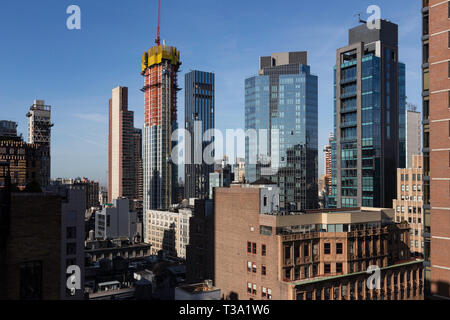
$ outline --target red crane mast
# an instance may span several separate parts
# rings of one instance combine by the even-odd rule
[[[158,18],[157,33],[155,42],[159,47],[160,43],[160,24],[161,8],[161,0],[159,0],[158,3]]]

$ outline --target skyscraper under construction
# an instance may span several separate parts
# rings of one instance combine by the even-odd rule
[[[142,74],[145,83],[142,89],[145,95],[145,120],[143,134],[143,176],[144,220],[146,215],[146,211],[150,209],[167,209],[177,199],[176,194],[178,174],[176,165],[171,158],[172,148],[176,142],[172,142],[172,134],[177,128],[177,94],[179,90],[177,82],[177,74],[181,64],[179,51],[174,47],[161,45],[159,33],[159,21],[156,45],[142,55]]]

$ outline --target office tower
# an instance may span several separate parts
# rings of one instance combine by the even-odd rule
[[[28,117],[28,142],[31,144],[39,144],[41,147],[41,168],[40,181],[39,181],[41,188],[45,189],[50,184],[51,170],[51,154],[50,150],[51,142],[51,129],[54,125],[51,122],[51,106],[45,104],[45,100],[34,100],[34,102],[26,116]]]
[[[449,183],[450,177],[450,168],[449,164],[450,150],[450,94],[450,54],[449,50],[450,38],[450,2],[435,0],[424,0],[422,12],[423,18],[423,116],[424,190],[425,228],[425,252],[427,271],[427,286],[432,296],[436,298],[444,297],[449,299],[450,295],[450,189]]]
[[[109,125],[108,148],[108,200],[111,204],[114,199],[124,197],[131,199],[136,198],[136,178],[134,134],[134,112],[128,110],[128,87],[118,87],[112,90],[112,99],[109,100]]]
[[[332,144],[334,140],[334,134],[330,132],[329,140],[329,144],[325,146],[323,151],[324,151],[325,168],[326,186],[326,190],[329,196],[331,194],[331,190],[332,170]],[[321,189],[319,189],[320,193]]]
[[[171,159],[171,152],[176,142],[172,141],[172,134],[177,128],[177,93],[179,89],[177,83],[177,74],[181,64],[179,51],[174,47],[157,44],[143,55],[142,72],[145,82],[143,89],[145,96],[145,121],[143,135],[143,168],[144,218],[146,222],[146,211],[150,209],[168,209],[176,199],[174,192],[176,190],[178,177],[177,166]]]
[[[194,70],[185,75],[185,129],[190,134],[190,139],[185,139],[185,197],[204,199],[208,197],[209,185],[209,175],[214,169],[214,164],[206,162],[203,156],[205,150],[207,146],[214,142],[212,135],[206,136],[207,131],[215,128],[215,77],[213,73]],[[213,159],[214,154],[211,155]]]
[[[307,52],[286,52],[275,53],[270,56],[260,58],[260,68],[259,75],[245,79],[245,127],[246,131],[256,130],[257,139],[252,139],[251,135],[246,137],[246,179],[250,182],[255,182],[261,178],[270,179],[281,187],[280,206],[301,209],[317,208],[318,148],[318,77],[310,73],[310,68],[307,64]]]
[[[422,178],[423,166],[423,159],[422,155],[413,155],[411,165],[406,169],[401,168],[397,169],[397,199],[394,199],[393,203],[393,207],[396,211],[395,216],[395,221],[400,222],[407,221],[410,226],[410,247],[412,255],[423,257],[424,250],[423,227],[423,182]]]
[[[422,134],[421,116],[420,112],[413,110],[406,110],[406,168],[410,168],[413,163],[413,156],[422,154]]]
[[[384,20],[380,20],[380,29],[370,29],[365,23],[349,30],[349,45],[337,50],[335,72],[335,140],[332,146],[333,159],[332,164],[332,193],[330,199],[330,205],[337,208],[356,207],[391,207],[396,194],[396,169],[405,165],[405,134],[404,130],[405,106],[405,66],[398,62],[398,25]]]
[[[23,141],[22,137],[17,135],[17,123],[10,121],[0,121],[0,162],[8,163],[11,183],[22,190],[31,182],[41,183],[42,181],[41,177],[42,167],[41,160],[48,154],[48,150],[47,146],[39,144],[30,144]],[[0,176],[0,187],[5,185],[5,179]]]
[[[214,286],[220,288],[224,299],[255,300],[416,300],[423,299],[423,260],[411,259],[409,249],[409,227],[407,223],[394,223],[394,209],[368,208],[309,210],[302,212],[283,212],[278,210],[279,187],[267,185],[242,185],[233,185],[229,188],[216,188],[214,198],[214,231],[215,257]],[[366,271],[370,265],[376,265],[380,268],[381,290],[369,289],[366,284],[369,276]]]
[[[141,200],[143,199],[143,171],[142,148],[142,129],[135,128],[133,133],[134,143],[134,150],[135,168],[135,172],[136,176],[135,180],[136,184],[135,198]]]

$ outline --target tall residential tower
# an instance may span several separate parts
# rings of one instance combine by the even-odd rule
[[[214,73],[204,72],[195,70],[190,72],[185,75],[185,128],[190,135],[190,139],[185,139],[185,198],[197,198],[204,199],[208,197],[209,191],[209,174],[214,171],[214,163],[208,164],[203,157],[204,149],[213,142],[211,137],[203,139],[208,130],[215,128],[215,109],[214,98],[215,78]]]
[[[353,207],[391,207],[396,195],[396,169],[405,167],[405,65],[398,62],[398,25],[384,20],[378,20],[380,28],[371,29],[365,24],[352,28],[349,32],[349,44],[337,50],[335,73],[335,140],[332,147],[333,161],[332,194],[330,198],[330,205],[340,208]]]
[[[112,90],[112,99],[109,100],[109,127],[108,150],[108,202],[111,203],[117,198],[125,197],[131,200],[136,197],[136,172],[135,159],[134,140],[133,136],[134,132],[134,112],[128,110],[128,87],[118,87]]]
[[[310,67],[307,63],[307,52],[283,52],[260,58],[260,68],[259,75],[246,79],[245,84],[245,114],[246,130],[256,130],[257,140],[246,136],[246,179],[251,183],[263,178],[268,179],[280,186],[280,207],[284,208],[288,207],[294,210],[311,209],[318,208],[318,189],[317,185],[318,175],[318,77],[310,73]]]

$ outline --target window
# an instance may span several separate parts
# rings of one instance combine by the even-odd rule
[[[256,284],[253,284],[253,292],[252,290],[253,295],[256,295],[257,293],[257,288]]]
[[[247,252],[250,253],[252,252],[252,244],[253,243],[249,242],[247,244]]]
[[[329,264],[325,264],[324,267],[324,273],[327,274],[331,273],[331,265]]]
[[[343,244],[341,243],[337,243],[336,246],[336,254],[342,254],[343,252]]]
[[[252,284],[250,283],[248,283],[248,287],[247,291],[250,295],[252,292]]]
[[[248,272],[251,272],[252,270],[252,262],[248,262],[247,269]]]
[[[38,300],[42,299],[42,261],[36,261],[34,262],[28,262],[20,264],[20,300]]]
[[[262,256],[266,256],[266,245],[263,244],[261,249],[262,251]]]
[[[343,267],[342,263],[336,263],[336,273],[342,273],[343,269]]]
[[[66,235],[67,239],[75,239],[76,237],[76,227],[67,227],[66,231]]]
[[[262,298],[266,298],[267,296],[267,290],[264,286],[262,289]]]
[[[257,268],[255,263],[253,263],[253,270],[252,268],[253,272],[253,273],[257,273]]]
[[[304,251],[303,254],[304,252],[304,257],[309,257],[309,246],[308,244],[304,244],[303,251]]]
[[[450,77],[450,60],[448,63],[448,77]]]
[[[253,250],[252,249],[253,252],[251,253],[256,254],[257,252],[257,247],[256,243],[254,243],[252,244]]]
[[[76,254],[76,243],[67,243],[66,250],[66,254],[68,255],[72,255]]]
[[[266,266],[262,265],[261,268],[261,274],[265,276],[266,274]]]
[[[326,254],[330,254],[331,252],[331,248],[330,243],[325,243],[324,246],[324,253]]]
[[[268,289],[268,299],[272,299],[272,293],[271,289]]]

